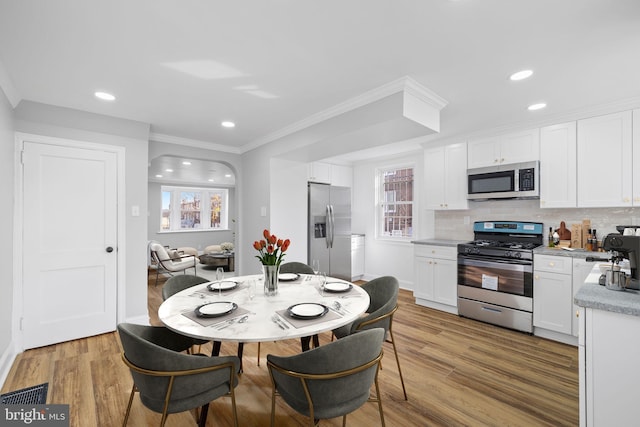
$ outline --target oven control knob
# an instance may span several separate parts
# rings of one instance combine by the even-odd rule
[[[513,255],[514,258],[521,258],[521,253],[519,252],[515,252]]]
[[[506,251],[505,254],[506,257],[508,258],[512,258],[516,255],[514,253],[510,251]]]

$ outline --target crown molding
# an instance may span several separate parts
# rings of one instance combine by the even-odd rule
[[[441,109],[448,103],[432,91],[421,85],[409,76],[404,76],[332,107],[303,119],[277,131],[255,140],[241,147],[242,152],[247,152],[267,143],[272,142],[327,120],[338,116],[380,100],[386,97],[405,91],[436,108]]]
[[[234,154],[242,154],[241,150],[239,148],[226,145],[218,144],[205,141],[186,138],[152,132],[149,135],[149,140],[152,141],[160,142],[205,149],[210,150],[214,150]]]
[[[0,59],[0,87],[6,96],[10,103],[13,109],[15,109],[22,99],[17,89],[14,85],[5,67]]]

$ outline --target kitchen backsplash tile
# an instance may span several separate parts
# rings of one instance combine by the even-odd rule
[[[451,211],[435,211],[434,228],[435,233],[434,238],[441,239],[470,240],[474,237],[472,228],[475,221],[504,220],[539,222],[544,223],[544,230],[547,231],[549,227],[558,228],[562,220],[570,230],[571,224],[582,223],[582,219],[590,219],[592,228],[596,228],[599,240],[603,235],[616,231],[615,225],[640,225],[640,208],[582,208],[540,209],[538,200],[495,200],[497,201],[469,202],[469,210]],[[469,224],[465,224],[465,217],[469,217]]]

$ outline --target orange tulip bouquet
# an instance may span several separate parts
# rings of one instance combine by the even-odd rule
[[[260,253],[256,256],[262,264],[264,275],[264,293],[269,296],[277,294],[278,288],[278,280],[279,268],[286,251],[290,244],[290,239],[278,239],[276,235],[272,235],[266,228],[263,232],[264,239],[260,240],[254,242],[253,247]]]

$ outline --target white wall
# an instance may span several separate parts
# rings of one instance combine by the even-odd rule
[[[15,110],[15,130],[27,133],[125,147],[126,152],[125,175],[125,189],[126,235],[124,244],[126,253],[125,290],[125,318],[132,319],[148,318],[147,299],[147,215],[135,217],[130,215],[132,205],[139,206],[141,212],[147,212],[147,183],[149,126],[147,124],[98,115],[85,112],[26,101],[22,101]]]
[[[3,91],[0,89],[0,192],[3,196],[3,207],[0,211],[0,272],[0,320],[0,384],[4,383],[4,379],[13,360],[12,328],[13,308],[13,227],[14,203],[14,123],[13,110]]]
[[[365,279],[369,279],[390,274],[398,279],[402,288],[413,289],[414,264],[413,259],[413,244],[406,242],[389,241],[375,238],[376,222],[376,202],[375,197],[376,169],[390,167],[403,164],[414,164],[414,194],[417,199],[414,214],[414,232],[416,236],[421,236],[428,224],[421,224],[420,208],[419,204],[422,192],[422,184],[423,156],[421,151],[394,157],[389,157],[368,162],[359,163],[354,166],[354,171],[352,217],[352,232],[365,234]]]

